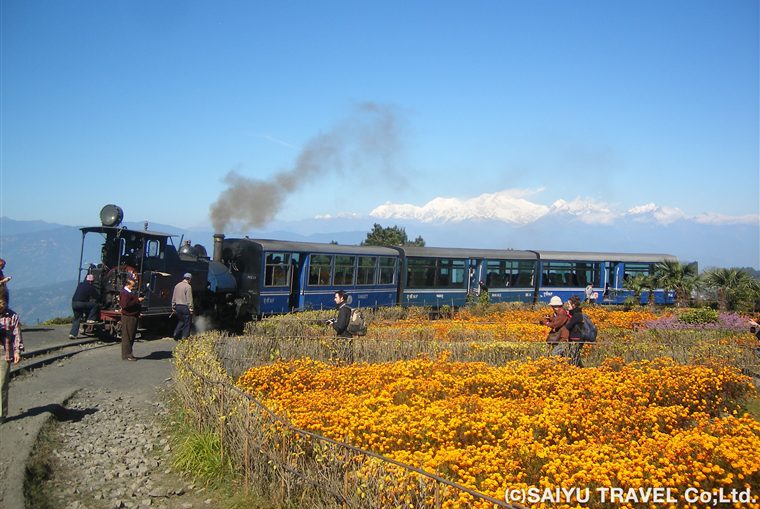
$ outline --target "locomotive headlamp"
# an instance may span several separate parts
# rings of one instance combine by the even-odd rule
[[[102,226],[113,227],[118,226],[121,222],[123,218],[123,210],[119,206],[112,204],[108,204],[101,209],[100,216]]]

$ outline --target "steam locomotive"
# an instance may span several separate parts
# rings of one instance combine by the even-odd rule
[[[143,297],[142,321],[145,328],[166,327],[169,322],[173,289],[185,273],[191,273],[196,316],[211,322],[211,326],[235,329],[247,321],[266,315],[311,309],[332,308],[334,291],[341,289],[349,293],[354,307],[402,306],[459,307],[475,294],[488,291],[489,302],[519,301],[529,303],[547,302],[556,294],[565,300],[574,294],[584,298],[589,284],[594,299],[601,303],[620,304],[634,293],[624,288],[624,281],[639,274],[652,275],[658,262],[678,260],[673,256],[665,254],[608,253],[455,248],[354,246],[258,239],[228,239],[222,234],[214,234],[212,256],[201,246],[184,242],[177,248],[174,244],[174,235],[147,230],[134,230],[121,226],[124,210],[109,203],[100,212],[101,226],[83,227],[79,279],[91,273],[100,294],[101,317],[106,333],[120,335],[120,315],[118,295],[127,278],[137,279]],[[86,243],[94,235],[100,248],[100,263],[83,264]],[[675,298],[672,290],[652,289],[655,303],[672,304]],[[650,292],[642,292],[641,303],[648,302]]]

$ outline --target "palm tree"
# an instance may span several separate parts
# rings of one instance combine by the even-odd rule
[[[624,288],[632,291],[637,302],[637,305],[641,300],[641,296],[644,291],[648,291],[648,295],[647,302],[650,306],[654,304],[654,290],[657,285],[656,277],[643,274],[637,274],[636,276],[626,279],[623,284]]]
[[[704,276],[704,283],[710,288],[714,289],[717,294],[719,308],[722,310],[734,310],[738,309],[751,310],[760,295],[760,282],[745,271],[737,268],[720,268],[708,271]]]
[[[697,271],[696,264],[683,264],[677,261],[668,261],[658,262],[655,266],[655,276],[657,285],[666,290],[671,290],[675,292],[676,300],[676,306],[683,306],[688,303],[691,293],[699,283],[699,276]]]

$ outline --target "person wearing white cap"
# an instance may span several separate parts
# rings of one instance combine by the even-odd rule
[[[549,304],[552,309],[552,315],[546,315],[540,323],[550,328],[547,338],[547,343],[553,346],[552,355],[565,355],[567,348],[567,342],[569,338],[569,332],[565,325],[569,319],[569,315],[563,306],[563,302],[559,296],[553,296],[550,300]]]
[[[177,323],[173,335],[174,340],[186,339],[190,334],[193,311],[193,299],[191,283],[192,277],[191,273],[185,273],[182,280],[174,287],[172,302],[172,310],[177,317]]]
[[[87,316],[86,324],[94,324],[99,317],[100,308],[99,303],[99,294],[93,283],[95,277],[91,274],[87,274],[84,281],[80,282],[77,287],[72,298],[72,309],[74,317],[70,331],[69,339],[75,339],[78,337],[81,320],[86,313]]]

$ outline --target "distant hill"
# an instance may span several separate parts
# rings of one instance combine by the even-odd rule
[[[4,271],[5,275],[13,278],[9,284],[9,289],[38,288],[68,280],[76,279],[80,253],[81,233],[75,227],[61,226],[56,226],[45,230],[34,230],[27,232],[20,232],[0,237],[2,245],[2,257],[6,260],[7,265]]]
[[[10,289],[10,307],[20,315],[22,323],[26,325],[37,324],[53,318],[62,317],[68,317],[72,315],[71,298],[77,283],[73,279],[39,287],[17,289],[15,288]]]

